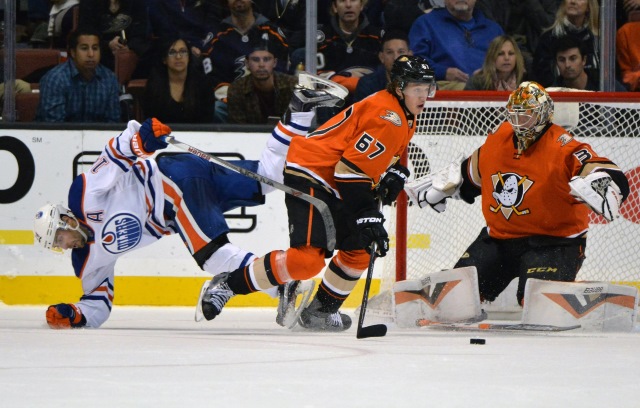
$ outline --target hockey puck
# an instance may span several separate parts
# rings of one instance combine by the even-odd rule
[[[483,345],[486,343],[486,340],[481,338],[471,338],[470,340],[470,344],[474,344]]]

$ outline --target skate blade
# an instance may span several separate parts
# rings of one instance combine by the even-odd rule
[[[293,311],[286,313],[283,319],[283,326],[289,329],[293,329],[298,323],[298,319],[302,312],[308,305],[310,301],[311,296],[315,287],[315,281],[311,280],[306,281],[301,281],[296,291],[296,304],[298,301],[298,296],[302,296],[300,302],[297,308],[294,307]]]
[[[209,281],[205,281],[202,286],[200,292],[198,300],[196,305],[196,309],[194,317],[194,320],[197,322],[204,320],[204,315],[202,309],[202,301],[208,289],[211,282],[211,280]]]
[[[309,73],[305,72],[301,72],[298,77],[298,84],[303,87],[309,89],[321,89],[339,98],[344,100],[348,96],[349,92],[345,87],[337,83]]]

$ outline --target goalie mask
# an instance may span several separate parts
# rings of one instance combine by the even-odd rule
[[[508,120],[515,132],[518,142],[518,149],[521,151],[526,149],[538,138],[545,127],[553,119],[554,106],[553,102],[546,90],[538,83],[532,81],[528,81],[520,84],[517,89],[512,92],[506,106],[508,113]]]
[[[399,87],[402,92],[407,84],[407,83],[412,82],[420,83],[429,85],[428,97],[431,98],[435,97],[436,89],[435,72],[430,68],[426,60],[418,56],[402,55],[395,60],[390,73],[391,81],[395,86]]]
[[[70,210],[61,205],[56,205],[48,204],[40,208],[36,213],[34,223],[34,235],[35,241],[45,248],[58,253],[62,252],[62,248],[57,241],[59,231],[64,230],[71,230],[78,231],[82,236],[85,242],[87,241],[87,235],[80,229],[80,225],[76,218]],[[61,216],[68,216],[76,221],[76,227],[73,227],[63,220]]]

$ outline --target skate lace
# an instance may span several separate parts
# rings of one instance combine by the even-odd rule
[[[335,327],[343,327],[343,322],[339,312],[335,312],[337,313],[333,313],[328,316],[327,317],[326,321],[330,326]]]
[[[232,296],[234,296],[234,293],[225,282],[222,284],[209,290],[208,293],[209,297],[208,302],[212,304],[219,310],[223,308]]]

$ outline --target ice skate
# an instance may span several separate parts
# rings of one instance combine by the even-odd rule
[[[288,108],[292,112],[308,112],[318,107],[341,107],[349,93],[347,89],[341,85],[321,77],[304,72],[299,74],[299,80]]]
[[[278,287],[279,302],[277,312],[276,322],[280,325],[285,327],[291,329],[296,325],[300,315],[307,305],[315,287],[315,282],[311,280],[302,282],[300,281],[292,281]],[[299,296],[302,296],[298,306],[296,309],[296,302]]]
[[[226,282],[230,273],[222,273],[217,275],[210,281],[203,284],[196,308],[196,312],[195,319],[197,322],[203,319],[210,320],[214,319],[222,310],[231,297],[233,297],[235,294],[229,287]]]
[[[352,322],[350,317],[337,311],[333,313],[320,311],[321,303],[315,298],[308,307],[303,310],[298,320],[298,324],[302,327],[310,331],[321,331],[338,332],[346,330],[350,328]]]

